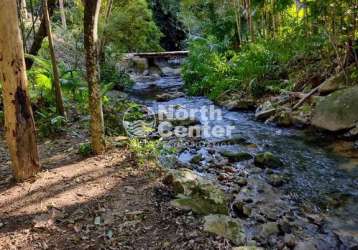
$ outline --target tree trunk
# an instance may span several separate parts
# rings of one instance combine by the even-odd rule
[[[59,5],[60,9],[61,19],[63,29],[67,29],[67,25],[65,12],[64,5],[64,0],[59,0]]]
[[[23,45],[19,28],[16,1],[10,0],[1,0],[0,5],[0,80],[3,84],[3,95],[5,119],[5,133],[12,163],[13,174],[17,180],[24,180],[36,174],[40,169],[35,133],[35,126],[27,86],[27,79],[24,58]]]
[[[49,48],[51,59],[52,66],[53,70],[53,85],[55,92],[56,108],[58,113],[63,116],[65,117],[65,112],[63,100],[62,95],[60,80],[59,72],[58,68],[55,54],[54,50],[52,33],[51,26],[48,9],[47,0],[43,0],[43,10],[44,18],[46,26],[47,33],[49,44]]]
[[[98,57],[98,49],[99,44],[98,37],[98,20],[101,1],[99,0],[86,0],[84,3],[84,43],[86,54],[86,60],[87,78],[89,90],[89,106],[91,115],[90,126],[92,148],[95,154],[103,153],[105,149],[104,130],[104,124],[99,80]]]
[[[20,2],[20,6],[21,12],[20,14],[23,19],[26,20],[28,16],[27,7],[26,0],[22,0]]]
[[[28,53],[32,55],[37,55],[39,50],[40,50],[43,40],[47,35],[46,27],[46,23],[44,18],[42,18],[42,20],[38,30],[35,36],[31,47]],[[51,17],[53,14],[56,4],[56,0],[48,0],[48,8],[49,16]],[[29,58],[26,58],[26,68],[29,69],[31,68],[33,64],[33,60]]]
[[[106,38],[105,30],[104,33],[102,37],[102,39],[100,39],[99,52],[99,59],[101,64],[104,64],[105,62],[105,47],[107,42]],[[109,0],[107,6],[105,18],[104,25],[105,23],[105,27],[108,23],[109,18],[112,12],[113,4],[113,0]]]

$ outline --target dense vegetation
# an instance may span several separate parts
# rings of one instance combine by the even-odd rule
[[[181,11],[180,15],[189,28],[190,39],[189,44],[190,56],[185,65],[183,75],[188,89],[191,94],[205,94],[216,100],[223,93],[242,91],[255,97],[260,97],[268,93],[277,93],[283,90],[307,91],[316,86],[331,75],[342,70],[348,65],[357,61],[357,7],[355,2],[351,0],[339,1],[319,1],[260,0],[207,1],[200,0],[196,1],[182,1]]]

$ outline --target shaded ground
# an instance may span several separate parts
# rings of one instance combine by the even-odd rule
[[[191,214],[175,210],[169,206],[170,192],[160,183],[162,172],[154,166],[138,166],[131,154],[126,148],[115,148],[108,151],[105,155],[83,159],[76,153],[80,142],[85,142],[86,134],[74,130],[69,134],[55,140],[41,143],[40,149],[44,170],[33,180],[20,184],[10,183],[9,161],[2,141],[0,147],[0,249],[223,249],[230,248],[230,244],[226,240],[214,237],[202,232],[200,219]]]

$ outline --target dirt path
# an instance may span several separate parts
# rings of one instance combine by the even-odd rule
[[[226,240],[214,237],[202,232],[200,218],[188,213],[178,211],[170,207],[168,203],[172,194],[161,184],[160,180],[162,173],[158,168],[151,166],[138,166],[131,154],[126,148],[118,149],[112,149],[104,155],[85,159],[76,154],[79,143],[86,140],[86,134],[73,133],[53,141],[46,141],[40,145],[41,156],[45,170],[31,181],[20,184],[11,183],[9,176],[9,161],[2,142],[0,148],[0,249],[223,249],[230,248],[230,244]]]

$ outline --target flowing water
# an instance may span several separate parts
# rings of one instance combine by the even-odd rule
[[[311,207],[311,209],[322,212],[328,215],[334,228],[340,229],[344,228],[357,238],[358,228],[358,179],[358,165],[357,158],[340,155],[329,149],[333,142],[323,135],[302,130],[281,128],[255,121],[253,112],[232,112],[217,106],[222,112],[222,120],[210,121],[210,125],[230,125],[235,127],[234,132],[235,136],[240,135],[256,147],[248,147],[244,145],[226,146],[249,152],[253,154],[264,151],[269,151],[280,157],[285,164],[288,173],[291,180],[281,188],[293,200]],[[152,98],[159,93],[177,91],[182,87],[182,79],[178,76],[168,76],[157,79],[149,77],[138,78],[131,92],[131,96],[137,100],[155,109],[160,104]],[[165,102],[161,102],[160,105],[174,105],[188,109],[214,105],[210,100],[204,97],[190,97],[186,96]],[[190,154],[189,150],[181,156]],[[348,170],[343,166],[350,166]],[[239,167],[239,163],[235,166]]]

